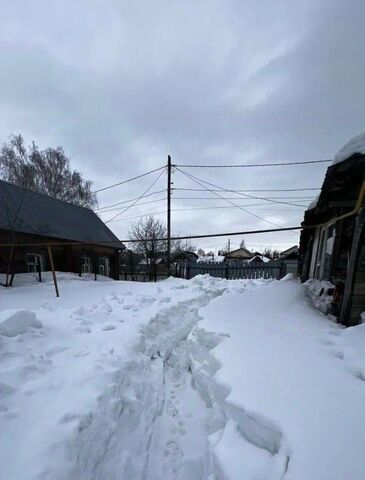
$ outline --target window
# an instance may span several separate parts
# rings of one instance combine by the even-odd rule
[[[45,257],[43,254],[39,254],[27,253],[26,256],[26,268],[27,272],[31,272],[36,273],[40,271],[45,271]]]
[[[336,232],[336,227],[335,222],[327,226],[321,227],[321,228],[318,234],[318,247],[316,252],[313,252],[316,258],[314,268],[314,278],[320,279],[324,279],[329,280],[331,276],[333,254],[334,252],[334,247]]]
[[[86,255],[82,255],[84,256],[81,256],[81,273],[90,273],[91,271],[91,266],[90,257]]]
[[[101,256],[98,260],[98,273],[101,275],[105,276],[109,276],[110,272],[110,268],[109,257],[105,256]]]

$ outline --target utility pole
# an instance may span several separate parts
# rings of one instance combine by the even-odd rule
[[[172,156],[168,155],[167,172],[167,267],[168,275],[170,275],[171,255],[171,157]]]

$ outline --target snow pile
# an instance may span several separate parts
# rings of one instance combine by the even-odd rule
[[[41,321],[37,320],[35,313],[30,311],[24,310],[18,310],[13,313],[4,320],[0,322],[0,335],[10,337],[14,337],[27,332],[31,327],[37,329],[42,328],[43,325]]]
[[[365,132],[356,136],[347,143],[345,145],[335,156],[333,164],[334,165],[346,160],[356,153],[365,154]]]
[[[365,418],[363,414],[365,399],[365,325],[344,330],[314,310],[306,299],[304,286],[297,281],[247,280],[228,280],[199,275],[189,281],[170,278],[158,283],[84,281],[66,274],[60,282],[61,298],[55,299],[52,283],[26,285],[6,290],[0,301],[0,320],[10,320],[9,308],[19,305],[18,317],[42,323],[43,327],[37,328],[29,323],[15,336],[0,336],[0,452],[1,478],[8,480],[121,480],[213,480],[296,479],[362,480],[365,475],[365,458],[361,451],[365,440]]]
[[[346,478],[361,480],[365,477],[365,459],[363,452],[365,437],[365,417],[363,413],[365,400],[364,361],[365,330],[360,327],[344,330],[316,312],[305,300],[304,287],[298,282],[278,282],[274,281],[257,288],[249,285],[243,294],[226,294],[216,299],[199,312],[203,317],[196,332],[201,344],[205,337],[206,353],[198,355],[194,358],[193,376],[199,389],[215,412],[215,421],[209,439],[215,474],[217,479],[280,479],[285,478],[298,480],[321,479],[342,480]],[[351,448],[347,447],[350,437]]]
[[[312,301],[316,308],[325,314],[330,314],[332,310],[334,297],[333,296],[333,292],[336,287],[331,282],[322,280],[312,279],[308,279],[305,283],[307,294]]]

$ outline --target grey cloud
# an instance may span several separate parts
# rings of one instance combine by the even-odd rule
[[[0,23],[0,139],[5,141],[10,132],[22,132],[29,141],[33,138],[42,145],[63,145],[75,165],[100,187],[156,167],[165,162],[169,152],[178,163],[233,163],[317,159],[331,157],[349,138],[365,128],[365,98],[363,84],[365,66],[363,22],[365,6],[361,0],[338,1],[322,0],[298,2],[261,0],[253,3],[237,1],[169,2],[123,2],[110,0],[104,2],[14,1],[3,5]],[[288,188],[321,185],[325,165],[249,170],[194,170],[193,173],[212,182],[232,188]],[[173,212],[174,231],[190,233],[264,227],[264,222],[237,209]],[[274,205],[269,207],[253,207],[251,211],[275,223],[298,224],[303,214],[297,208]],[[99,195],[101,206],[137,196],[153,181],[152,177]],[[294,233],[252,237],[252,243],[289,245],[298,239]],[[165,203],[128,210],[128,216],[164,210]],[[131,221],[120,221],[110,224],[120,237],[125,237]],[[209,205],[207,200],[174,200],[175,207]],[[174,176],[175,186],[198,187],[176,172]],[[164,187],[165,178],[160,180],[157,189]],[[217,200],[210,203],[223,206],[225,202]]]

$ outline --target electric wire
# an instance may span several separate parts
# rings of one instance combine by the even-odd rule
[[[217,192],[221,192],[236,193],[241,196],[248,198],[259,200],[263,200],[268,202],[275,203],[297,206],[301,207],[303,205],[296,204],[294,203],[275,200],[270,199],[266,197],[262,197],[241,193],[237,191],[235,192],[226,188],[212,183],[197,177],[184,171],[177,168],[178,172],[179,171],[192,180],[199,184],[204,188],[212,193],[217,194]],[[208,189],[203,185],[198,182],[202,182],[212,187],[220,189],[216,190]]]
[[[138,197],[137,197],[135,201],[120,212],[115,215],[110,219],[103,223],[108,223],[114,220],[119,216],[126,212],[127,211],[139,202],[151,189],[157,182],[165,171],[167,167],[164,167],[156,178],[144,192]]]
[[[130,205],[129,208],[139,207],[140,206],[147,205],[160,202],[162,201],[166,201],[166,199],[165,197],[161,197],[161,198],[155,200],[151,200],[146,202],[139,203],[134,205]],[[119,208],[113,208],[102,211],[95,212],[99,215],[112,212],[121,212],[121,209]]]
[[[162,167],[157,168],[149,171],[145,173],[131,178],[105,187],[104,186],[103,188],[90,192],[94,194],[97,193],[122,185],[135,180],[141,178],[150,174],[166,168],[166,166],[162,166]]]
[[[320,188],[315,188],[311,187],[313,188],[306,188],[284,189],[230,189],[231,192],[287,192],[306,191],[317,191],[322,189]],[[173,190],[180,191],[199,191],[197,192],[205,191],[205,189],[191,188],[173,188]]]
[[[104,206],[94,210],[94,212],[98,212],[102,210],[110,208],[127,203],[132,202],[138,198],[139,197],[135,197],[135,198],[130,199],[119,202],[113,204],[107,205]],[[145,195],[144,199],[145,198],[161,193],[166,192],[166,189],[162,189],[162,190],[155,191]]]
[[[188,211],[205,210],[209,210],[237,208],[233,206],[211,206],[209,207],[201,207],[181,208],[177,208],[171,209],[171,212]],[[134,219],[154,215],[167,213],[167,210],[157,212],[151,212],[131,217],[121,218],[123,219],[116,219],[112,222],[118,221],[122,221]],[[267,203],[261,203],[259,204],[255,204],[245,205],[245,207],[263,206],[267,207]],[[293,209],[289,212],[298,211],[302,212],[307,207],[303,204],[302,209]],[[289,211],[286,209],[280,209],[282,210]],[[279,209],[275,209],[276,211]]]
[[[253,164],[237,164],[213,165],[179,164],[174,164],[173,167],[188,168],[246,168],[269,167],[283,166],[302,165],[309,164],[328,163],[334,160],[325,159],[323,160],[317,160],[303,161],[289,162],[275,163]]]
[[[226,199],[216,192],[211,192],[213,193],[217,196],[234,206],[235,206],[240,209],[246,213],[255,217],[267,223],[277,227],[282,228],[282,226],[270,221],[265,219],[265,218],[255,214],[255,213],[251,212],[229,200]],[[204,184],[200,183],[200,182],[197,178],[178,168],[176,169],[192,180],[196,183],[197,183],[204,188],[205,188]],[[217,188],[217,185],[212,185],[216,188]],[[208,187],[206,190],[209,191]],[[218,188],[220,188],[219,185]]]

